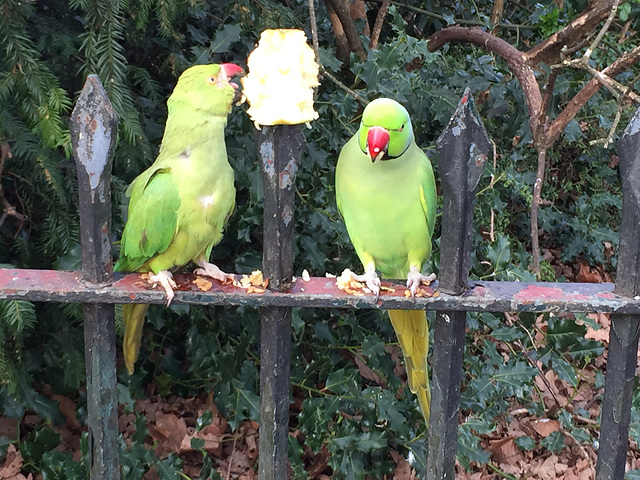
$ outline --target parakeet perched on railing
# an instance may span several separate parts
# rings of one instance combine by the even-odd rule
[[[224,129],[236,95],[236,86],[229,79],[243,70],[235,64],[194,65],[182,73],[173,92],[167,101],[168,116],[159,154],[155,162],[135,179],[129,188],[130,201],[128,209],[128,219],[123,232],[120,254],[114,270],[129,272],[149,272],[149,282],[161,284],[167,294],[167,305],[173,299],[176,286],[171,271],[192,261],[199,266],[195,273],[226,281],[234,277],[208,262],[212,248],[222,239],[224,227],[235,206],[234,172],[228,162],[224,134]],[[148,304],[125,304],[123,310],[126,327],[123,348],[127,371],[132,374],[139,351],[143,324]]]
[[[358,132],[346,143],[340,153],[336,169],[336,193],[338,207],[344,219],[348,233],[365,270],[363,275],[350,274],[357,281],[364,282],[378,296],[381,284],[376,271],[386,278],[406,278],[409,290],[414,294],[422,281],[432,282],[436,275],[422,275],[422,265],[431,253],[431,243],[436,215],[436,186],[431,164],[428,158],[416,144],[409,114],[403,106],[391,99],[381,98],[371,102],[364,110]],[[403,351],[410,390],[417,394],[425,419],[429,418],[430,396],[427,360],[429,341],[426,313],[422,310],[389,310],[389,315]]]

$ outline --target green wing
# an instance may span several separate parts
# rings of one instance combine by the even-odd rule
[[[136,271],[144,268],[144,264],[157,254],[166,250],[173,239],[177,228],[177,211],[180,204],[180,198],[177,185],[172,177],[170,168],[151,168],[137,178],[131,186],[131,197],[128,211],[129,217],[122,236],[120,257],[114,268],[117,271]]]
[[[434,174],[431,165],[430,161],[426,155],[420,149],[420,153],[424,158],[424,164],[425,166],[421,176],[420,193],[421,204],[427,221],[430,240],[433,236],[436,216],[437,194]]]

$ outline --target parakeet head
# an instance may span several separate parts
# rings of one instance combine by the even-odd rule
[[[407,150],[414,138],[410,117],[406,109],[396,101],[386,98],[379,98],[368,104],[363,113],[358,134],[359,145],[362,151],[371,157],[372,162],[392,159],[401,155]]]
[[[232,104],[236,99],[238,85],[229,81],[233,77],[243,73],[243,69],[233,63],[219,64],[197,65],[186,69],[179,78],[175,88],[167,103],[170,114],[174,109],[183,107],[191,110],[200,111],[209,115],[226,116],[230,112]]]

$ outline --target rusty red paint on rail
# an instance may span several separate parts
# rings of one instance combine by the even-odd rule
[[[526,301],[531,301],[539,299],[550,299],[557,300],[565,298],[572,300],[589,300],[590,296],[582,294],[571,294],[557,287],[550,287],[538,285],[529,285],[514,296],[516,299]]]
[[[494,282],[472,282],[466,292],[461,296],[449,295],[423,286],[424,294],[421,298],[406,298],[406,287],[399,281],[384,281],[383,286],[387,287],[376,301],[372,294],[354,295],[338,289],[334,278],[312,277],[308,282],[299,277],[282,292],[248,293],[245,288],[228,285],[212,280],[210,289],[204,292],[191,282],[197,277],[192,274],[174,274],[178,286],[174,303],[193,304],[244,305],[253,307],[286,306],[317,308],[364,308],[510,312],[523,311],[546,312],[602,312],[640,314],[640,299],[622,297],[613,293],[613,284]],[[35,301],[101,303],[146,303],[165,304],[167,294],[158,286],[153,286],[140,274],[117,275],[113,284],[94,287],[83,282],[81,272],[73,272],[42,270],[0,269],[0,299],[19,299]]]

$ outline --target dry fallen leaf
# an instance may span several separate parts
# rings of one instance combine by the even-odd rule
[[[546,419],[538,419],[530,421],[531,427],[543,438],[548,436],[554,432],[559,431],[560,427],[560,423],[558,420]]]
[[[20,473],[23,462],[23,459],[20,452],[19,452],[14,444],[10,444],[7,449],[6,457],[4,465],[0,469],[0,480],[16,480],[26,478]]]

